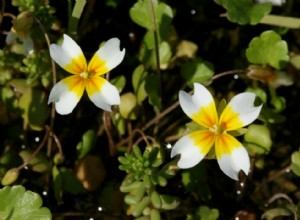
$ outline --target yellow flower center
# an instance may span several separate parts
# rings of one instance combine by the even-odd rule
[[[90,78],[90,74],[89,73],[85,71],[85,72],[80,73],[80,77],[81,77],[86,80]]]
[[[226,133],[226,129],[224,125],[223,127],[223,124],[214,124],[216,125],[212,125],[214,126],[208,129],[215,135],[225,134]]]

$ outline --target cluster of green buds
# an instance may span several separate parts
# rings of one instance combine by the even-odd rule
[[[127,153],[123,156],[119,157],[120,164],[119,169],[127,172],[128,174],[123,181],[120,188],[121,192],[126,193],[125,199],[125,203],[129,205],[127,212],[128,215],[133,215],[136,219],[141,220],[148,219],[153,220],[157,220],[161,219],[161,212],[163,211],[175,209],[180,203],[176,197],[159,193],[157,190],[157,186],[165,187],[167,184],[167,180],[175,175],[176,166],[174,166],[172,162],[162,167],[163,161],[158,147],[153,146],[147,147],[143,154],[138,146],[134,146],[131,154]]]

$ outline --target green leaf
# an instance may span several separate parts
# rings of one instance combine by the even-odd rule
[[[136,120],[138,117],[140,112],[140,108],[137,102],[137,98],[136,97],[132,92],[128,92],[128,93],[123,94],[120,99],[120,105],[119,107],[121,116],[126,119],[132,120]]]
[[[27,190],[22,186],[15,186],[11,187],[7,186],[0,190],[0,197],[2,202],[0,202],[0,219],[24,220],[51,220],[51,213],[49,209],[45,207],[42,207],[42,200],[40,196],[36,193]]]
[[[143,65],[140,65],[135,68],[135,69],[132,76],[132,83],[134,92],[137,98],[138,105],[139,103],[140,105],[147,96],[147,94],[145,90],[145,81],[147,74],[148,74]]]
[[[28,88],[21,97],[19,101],[19,106],[23,112],[22,113],[22,118],[24,119],[24,123],[29,125],[33,130],[41,130],[44,128],[44,124],[47,119],[49,115],[49,108],[47,104],[47,98],[46,93],[40,90],[32,88]]]
[[[246,50],[246,56],[249,62],[255,64],[269,65],[277,69],[281,69],[285,67],[289,60],[288,51],[288,47],[286,41],[281,40],[280,35],[273,31],[265,31],[258,37],[253,38]]]
[[[274,209],[270,209],[264,212],[261,218],[262,219],[264,219],[271,220],[281,216],[292,216],[293,214],[289,209],[285,208],[272,208]]]
[[[80,159],[84,157],[95,145],[96,139],[97,137],[95,131],[91,130],[89,130],[85,132],[82,137],[82,141],[78,143],[76,148],[78,157]]]
[[[297,151],[293,153],[291,157],[292,162],[291,167],[292,171],[298,176],[300,176],[300,152],[298,151]]]
[[[28,163],[31,169],[36,172],[43,173],[51,170],[51,164],[48,158],[43,153],[39,153],[33,158]],[[19,156],[22,158],[24,163],[29,161],[28,160],[32,157],[33,152],[27,150],[23,150],[19,152]]]
[[[262,18],[270,12],[272,8],[272,4],[271,3],[259,4],[254,3],[252,0],[225,0],[221,2],[223,6],[227,9],[227,16],[229,21],[235,22],[242,25],[249,24],[254,25],[258,23]]]
[[[197,82],[198,83],[202,83],[207,80],[211,78],[214,74],[214,69],[213,65],[209,62],[205,61],[198,57],[182,65],[180,72],[184,79],[188,80],[187,81],[188,86],[192,88],[193,87],[193,83]]]
[[[145,0],[138,0],[133,6],[130,10],[129,13],[132,20],[137,24],[149,30],[153,30],[152,18],[151,13],[149,2]],[[156,0],[152,0],[153,4],[154,11],[155,17],[155,21],[158,27],[164,20],[170,23],[170,22],[173,15],[171,7],[162,2],[157,3],[159,2]]]
[[[244,136],[244,140],[246,143],[247,148],[249,152],[249,154],[253,155],[258,154],[264,154],[269,152],[272,145],[272,141],[269,130],[266,126],[262,125],[257,125],[253,124],[249,126],[247,131]]]
[[[149,102],[150,104],[159,108],[163,107],[162,106],[160,94],[160,90],[159,85],[160,85],[159,80],[157,76],[152,74],[147,76],[146,79],[145,89],[147,93],[149,98]]]
[[[110,83],[114,85],[118,90],[119,93],[121,93],[124,88],[126,84],[126,79],[124,75],[119,75],[121,76],[118,76],[110,80]]]
[[[251,92],[253,93],[258,97],[259,97],[262,102],[265,103],[267,102],[267,96],[266,92],[262,89],[258,87],[254,88],[250,87],[246,89],[247,92]]]
[[[190,214],[188,215],[186,220],[215,220],[219,219],[219,211],[216,209],[211,209],[207,206],[200,206],[197,210],[195,214],[193,215]]]

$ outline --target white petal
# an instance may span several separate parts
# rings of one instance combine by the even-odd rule
[[[59,114],[64,115],[71,113],[76,106],[80,99],[82,95],[84,89],[80,89],[79,93],[74,92],[70,91],[70,90],[66,84],[62,81],[58,82],[52,89],[49,96],[48,103],[48,104],[54,101],[56,110]]]
[[[100,78],[99,76],[97,81],[92,83],[88,83],[86,87],[87,92],[90,99],[96,106],[106,111],[111,111],[111,106],[114,105],[119,105],[120,103],[120,96],[118,91],[116,87],[108,82],[108,81],[101,77]]]
[[[209,128],[215,125],[218,121],[218,117],[214,100],[212,96],[208,90],[202,85],[197,83],[194,83],[194,93],[193,95],[189,95],[189,94],[183,91],[179,91],[179,101],[182,108],[185,113],[188,116],[193,120],[199,124],[207,128]]]
[[[94,56],[97,56],[98,60],[104,61],[105,63],[106,68],[109,72],[111,70],[121,63],[125,55],[125,48],[122,49],[124,50],[120,50],[120,40],[117,38],[113,38],[109,40],[108,40],[103,46],[98,49]],[[92,63],[93,61],[93,57],[91,61]]]
[[[220,168],[226,175],[235,180],[238,180],[238,174],[241,169],[246,175],[248,175],[250,168],[250,160],[247,152],[245,148],[244,147],[240,147],[234,149],[231,154],[226,154],[219,158],[217,158]]]
[[[10,45],[11,44],[12,44],[14,40],[15,42],[16,37],[17,37],[16,33],[15,33],[12,31],[11,31],[7,34],[6,39],[6,44]]]
[[[26,36],[28,37],[22,39],[23,43],[24,51],[26,55],[31,54],[34,50],[34,44],[32,39],[30,35]]]
[[[188,168],[190,168],[196,165],[204,158],[205,154],[201,153],[201,150],[194,144],[194,140],[190,138],[187,136],[183,136],[182,138],[177,141],[171,151],[171,157],[173,157],[179,154],[181,154],[180,158],[178,162],[178,167],[183,169]]]
[[[63,41],[62,45],[51,44],[50,47],[50,55],[55,62],[60,66],[65,69],[65,68],[67,66],[75,62],[75,65],[78,65],[82,72],[86,70],[85,69],[87,64],[82,51],[81,49],[73,39],[68,36],[68,35],[64,34],[63,37]],[[75,74],[76,73],[72,71],[71,73]],[[76,74],[80,74],[81,72],[80,72]],[[69,70],[66,69],[67,71],[71,71]],[[75,60],[78,59],[80,60]]]
[[[248,92],[244,92],[246,93],[241,93],[233,97],[229,103],[228,104],[229,107],[232,107],[232,109],[235,113],[239,114],[238,119],[243,123],[243,127],[253,122],[259,116],[262,106],[262,105],[255,107],[254,105],[255,95],[256,94]]]

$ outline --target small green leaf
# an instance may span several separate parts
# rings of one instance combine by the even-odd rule
[[[47,100],[46,93],[40,90],[32,88],[28,88],[21,97],[19,101],[19,107],[23,110],[22,115],[25,124],[29,124],[30,127],[34,130],[41,130],[44,128],[44,124],[47,119],[49,115],[49,108],[47,104]]]
[[[121,76],[118,76],[110,80],[110,83],[114,85],[118,90],[119,93],[121,93],[124,88],[126,84],[126,79],[124,75],[119,75]]]
[[[137,24],[149,30],[153,30],[153,28],[151,12],[150,6],[148,1],[144,0],[138,0],[133,6],[130,10],[129,13],[132,20]],[[171,7],[162,2],[157,3],[159,2],[156,0],[152,0],[155,17],[157,26],[163,22],[163,20],[167,20],[169,24],[173,15]]]
[[[162,209],[167,210],[171,210],[176,208],[180,203],[178,198],[173,196],[167,195],[160,195],[160,196],[162,203]]]
[[[146,80],[145,89],[147,93],[149,98],[149,102],[150,104],[159,108],[163,107],[162,106],[160,94],[160,90],[159,85],[160,85],[158,77],[155,75],[151,74],[146,77]]]
[[[270,209],[264,212],[261,218],[261,219],[272,220],[276,218],[277,220],[277,217],[288,216],[292,216],[293,214],[290,209],[284,208],[272,208],[274,209]]]
[[[160,209],[162,204],[161,199],[158,193],[154,190],[150,195],[151,202],[154,207],[158,209]]]
[[[289,60],[288,51],[288,47],[286,41],[281,40],[281,37],[276,32],[272,31],[265,31],[258,37],[253,38],[249,45],[249,46],[246,51],[246,56],[249,62],[255,64],[269,65],[277,69],[283,69],[287,64]]]
[[[245,133],[244,138],[248,150],[251,155],[260,154],[264,154],[269,152],[272,145],[272,141],[269,130],[266,126],[262,125],[257,125],[253,124],[248,127],[248,131]]]
[[[195,214],[193,215],[189,214],[186,220],[215,220],[219,219],[219,211],[216,209],[211,209],[207,206],[200,206],[197,210]]]
[[[135,68],[135,69],[132,76],[132,83],[134,92],[137,98],[138,105],[139,103],[140,105],[147,96],[147,94],[145,90],[145,79],[148,73],[146,71],[143,65],[140,65]]]
[[[89,130],[85,132],[82,137],[82,141],[78,143],[76,148],[77,154],[79,159],[83,158],[94,146],[96,142],[96,138],[97,138],[95,131],[91,130]]]
[[[293,153],[291,157],[292,162],[291,167],[292,171],[298,176],[300,176],[300,152],[298,151],[297,151]]]
[[[29,165],[32,170],[36,172],[43,173],[51,170],[51,164],[48,158],[44,154],[40,153],[33,158],[29,161]],[[28,162],[28,161],[31,157],[33,153],[31,151],[25,150],[23,150],[19,152],[19,156],[23,159],[24,162]]]
[[[209,62],[205,61],[198,57],[182,65],[180,72],[184,79],[188,80],[187,81],[188,86],[192,88],[193,87],[193,83],[197,82],[198,83],[202,83],[207,80],[211,78],[214,74],[214,69],[213,65]]]
[[[2,202],[0,202],[0,219],[28,220],[51,220],[51,213],[48,208],[42,206],[42,200],[40,196],[36,193],[30,191],[26,191],[26,189],[22,186],[15,186],[11,187],[7,186],[0,190],[0,197]]]
[[[256,96],[260,98],[260,100],[264,103],[266,103],[267,99],[267,95],[265,91],[262,89],[258,87],[254,88],[250,87],[246,89],[247,92],[251,92],[255,94]]]
[[[12,184],[18,179],[20,172],[17,168],[13,168],[11,169],[10,169],[6,172],[1,181],[1,184],[4,186],[10,185]]]
[[[249,24],[254,25],[258,23],[262,18],[270,12],[272,8],[272,4],[270,3],[258,4],[255,3],[251,0],[225,0],[221,2],[223,6],[227,9],[227,12],[228,20],[235,22],[242,25]]]
[[[133,210],[132,215],[135,217],[137,217],[141,215],[143,211],[150,203],[150,198],[147,196],[143,198],[138,204],[133,207]]]
[[[138,117],[140,112],[140,108],[137,102],[137,98],[136,97],[132,92],[128,92],[128,93],[123,94],[120,99],[121,99],[119,109],[120,109],[120,113],[123,118],[131,120],[136,120]]]

